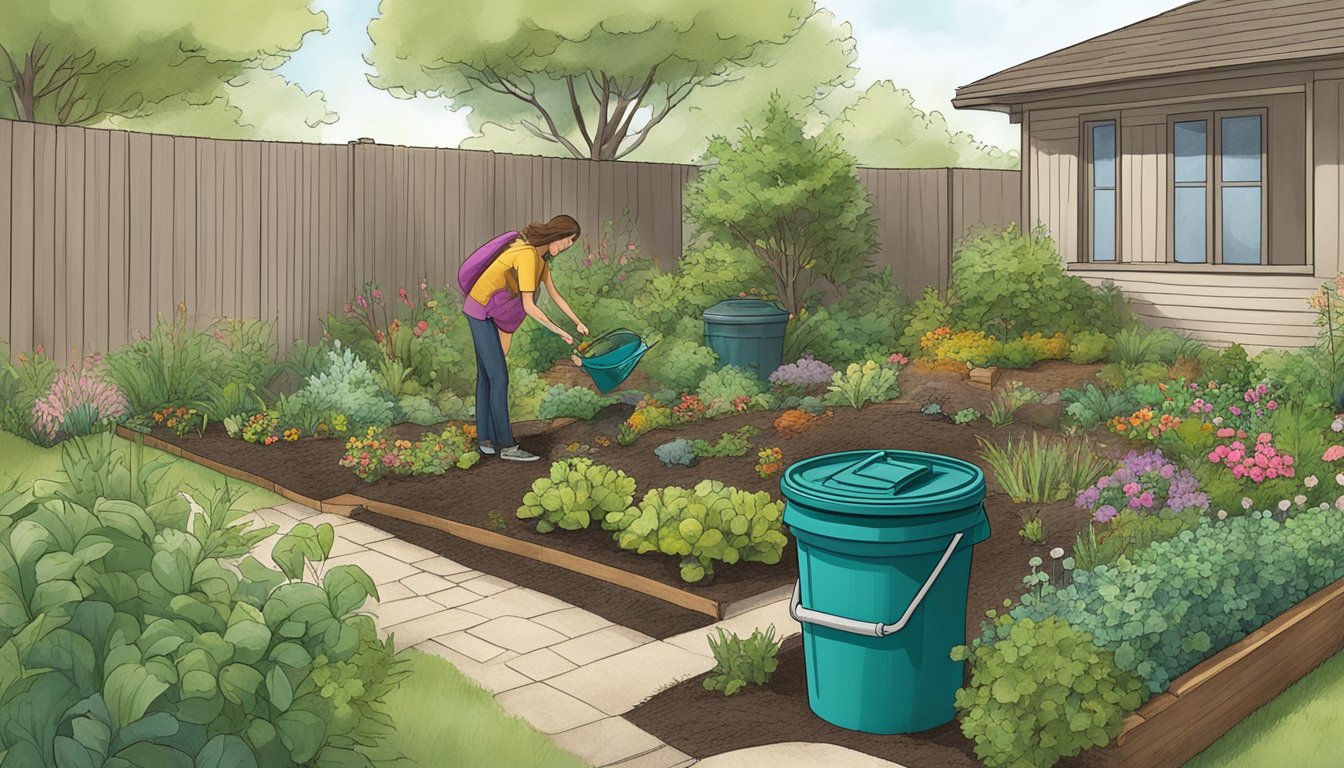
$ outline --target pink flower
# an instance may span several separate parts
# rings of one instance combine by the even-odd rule
[[[380,300],[382,299],[382,295],[380,290],[375,288],[372,292],[373,299]]]
[[[589,267],[591,264],[591,259],[589,258],[584,258],[581,264],[585,267]]]
[[[888,361],[890,364],[897,365],[906,365],[909,361],[907,357],[900,353],[895,353],[889,356]]]
[[[1220,438],[1228,438],[1232,437],[1235,433],[1234,429],[1228,428],[1222,428],[1217,430],[1216,435]]]
[[[621,272],[618,276],[618,280],[622,282],[626,281],[626,274]]]
[[[627,242],[627,250],[634,251],[637,247],[636,243],[632,242]]]
[[[1269,400],[1266,404],[1267,409],[1272,411],[1277,409],[1278,406],[1276,400]]]
[[[1333,445],[1325,450],[1322,460],[1328,462],[1334,462],[1344,457],[1344,446],[1338,445]]]

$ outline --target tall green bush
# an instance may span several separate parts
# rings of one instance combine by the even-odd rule
[[[866,189],[855,173],[855,160],[832,140],[806,136],[804,123],[789,112],[783,99],[775,95],[756,126],[745,126],[736,145],[721,136],[710,140],[700,172],[686,193],[685,212],[703,236],[744,247],[772,273],[776,294],[794,316],[807,306],[817,285],[813,274],[833,284],[843,284],[863,274],[869,265],[868,256],[877,250],[875,221]]]
[[[1041,230],[1022,232],[1014,225],[1000,231],[986,233],[961,245],[954,258],[951,290],[958,300],[954,308],[954,317],[959,325],[1003,336],[1039,332],[1046,334],[1089,330],[1113,333],[1122,321],[1117,291],[1112,289],[1097,290],[1081,279],[1067,274],[1053,240]]]

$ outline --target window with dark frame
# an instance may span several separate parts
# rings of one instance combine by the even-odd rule
[[[1085,123],[1087,142],[1087,206],[1088,260],[1092,262],[1113,263],[1117,261],[1118,241],[1118,197],[1117,193],[1118,163],[1117,123],[1113,120]]]
[[[1181,264],[1265,265],[1266,198],[1264,193],[1265,167],[1265,111],[1242,112],[1221,111],[1172,118],[1170,123],[1172,196],[1168,211],[1171,224],[1170,261]]]

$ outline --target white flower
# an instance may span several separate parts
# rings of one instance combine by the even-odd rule
[[[1340,496],[1335,503],[1336,508],[1341,511],[1344,511],[1344,496]]]
[[[1062,547],[1057,547],[1050,550],[1050,555],[1052,559],[1058,559],[1064,556],[1064,551]]]
[[[1252,500],[1248,497],[1244,497],[1241,501],[1241,505],[1244,510],[1249,510],[1253,504]],[[1344,473],[1341,473],[1341,477],[1344,477]],[[1341,481],[1341,485],[1344,485],[1344,481]]]
[[[1228,513],[1224,510],[1220,510],[1216,513],[1219,520],[1226,520]]]
[[[1296,495],[1293,500],[1296,506],[1301,506],[1305,504],[1307,499],[1305,495]]]
[[[1314,475],[1308,475],[1304,480],[1304,484],[1306,488],[1310,489],[1316,487],[1318,483],[1318,478]]]
[[[1338,484],[1344,486],[1344,471],[1334,476]]]
[[[1330,506],[1328,502],[1323,502],[1319,505],[1319,509],[1323,510],[1328,510]]]
[[[1344,432],[1344,418],[1337,418],[1332,422],[1331,427],[1332,431],[1337,433],[1340,432]]]
[[[1289,501],[1285,499],[1280,501],[1278,505],[1279,510],[1285,512],[1289,509],[1291,505]]]

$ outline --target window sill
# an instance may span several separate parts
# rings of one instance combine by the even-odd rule
[[[1269,265],[1186,264],[1165,262],[1143,263],[1092,263],[1072,262],[1065,265],[1068,271],[1081,271],[1098,272],[1102,271],[1131,272],[1213,273],[1263,275],[1267,274],[1309,276],[1314,275],[1314,267],[1307,265],[1277,266]]]

